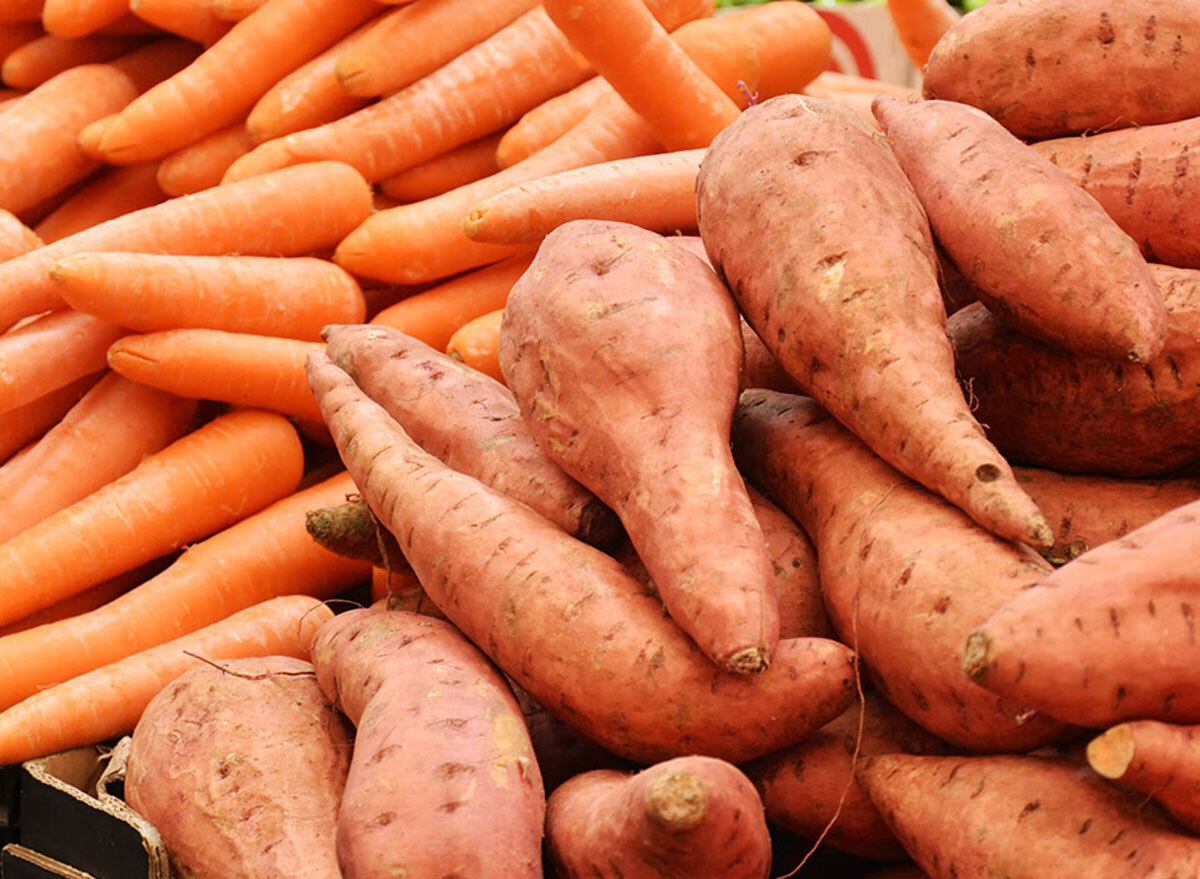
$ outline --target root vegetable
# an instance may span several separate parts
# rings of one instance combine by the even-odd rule
[[[1200,761],[1196,756],[1196,741],[1200,728],[1169,725],[1155,721],[1144,720],[1115,726],[1090,742],[1087,748],[1087,758],[1091,768],[1104,777],[1114,780],[1154,798],[1181,824],[1193,832],[1200,832]]]

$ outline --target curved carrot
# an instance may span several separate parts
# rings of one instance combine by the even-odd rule
[[[36,524],[0,545],[0,625],[70,596],[98,582],[223,528],[295,490],[303,469],[303,453],[297,432],[285,418],[272,413],[244,410],[221,416],[142,461],[131,471],[83,499]]]
[[[30,229],[9,211],[0,209],[0,262],[6,261],[29,252],[42,246],[44,242],[36,232]]]
[[[496,151],[501,138],[498,133],[456,148],[428,161],[405,170],[380,182],[383,193],[403,203],[414,202],[438,195],[496,173],[500,169],[496,159]]]
[[[446,354],[503,383],[504,379],[498,360],[498,342],[501,322],[503,317],[503,308],[485,314],[470,321],[456,330],[446,347]]]
[[[106,351],[113,342],[125,334],[125,330],[107,321],[70,310],[62,310],[39,318],[24,326],[0,336],[0,413],[22,406],[83,376],[96,372],[104,367]]]
[[[128,9],[140,19],[161,29],[205,46],[213,44],[228,32],[231,26],[228,22],[217,19],[212,13],[206,0],[129,0]]]
[[[254,656],[283,655],[307,659],[316,630],[334,613],[317,599],[305,596],[283,596],[260,603],[198,630],[104,666],[40,692],[0,713],[0,761],[15,763],[131,732],[149,701],[179,675],[198,664]]]
[[[129,13],[129,0],[45,0],[41,18],[43,26],[48,33],[65,38],[77,38],[91,34],[106,26],[118,21]]]
[[[774,2],[742,9],[719,20],[711,20],[698,27],[700,39],[706,29],[710,39],[719,39],[721,30],[729,29],[739,34],[756,48],[760,66],[755,93],[760,102],[775,96],[797,92],[829,67],[832,48],[832,34],[824,19],[808,4],[797,2]]]
[[[549,99],[526,113],[510,128],[504,133],[496,147],[495,158],[500,168],[508,167],[542,149],[567,132],[590,113],[595,107],[600,98],[611,91],[611,87],[603,77],[593,77],[570,90]]]
[[[304,364],[308,352],[322,348],[320,344],[296,340],[199,329],[182,329],[142,335],[125,336],[108,350],[108,361],[111,368],[132,380],[185,397],[213,400],[267,409],[321,423],[319,409],[305,379]]]
[[[43,35],[42,27],[36,22],[23,23],[0,24],[0,59],[8,56],[11,52]]]
[[[5,412],[0,419],[0,462],[10,461],[14,454],[42,435],[61,419],[89,388],[94,385],[103,373],[96,372],[54,390],[24,405]]]
[[[77,254],[55,264],[50,273],[65,301],[79,311],[99,316],[141,333],[191,327],[312,340],[319,340],[321,329],[329,323],[361,323],[366,317],[366,303],[357,282],[344,270],[327,261],[311,257],[283,258],[236,256],[180,256],[114,252]]]
[[[150,561],[131,570],[112,577],[54,604],[0,627],[0,637],[77,616],[96,609],[123,594],[154,576],[166,567],[168,556]]]
[[[197,544],[189,546],[170,567],[138,587],[90,613],[0,638],[0,708],[7,708],[43,689],[220,621],[242,609],[282,595],[305,594],[324,599],[369,576],[370,564],[337,556],[316,544],[305,531],[305,511],[344,502],[344,495],[357,489],[345,473],[285,498]]]
[[[922,70],[934,47],[945,33],[959,20],[960,14],[945,0],[886,0],[886,4],[900,41],[915,66]]]
[[[339,163],[314,163],[230,186],[221,186],[121,216],[0,265],[0,327],[19,318],[62,306],[62,302],[48,271],[60,259],[79,252],[114,251],[208,255],[232,253],[285,256],[307,254],[333,245],[371,214],[371,189],[354,170]]]
[[[250,150],[253,143],[243,123],[235,123],[169,155],[159,164],[157,182],[162,191],[169,196],[176,197],[201,191],[218,185],[224,172],[236,159]]]
[[[0,467],[0,501],[6,514],[0,518],[0,543],[82,499],[132,470],[147,456],[157,452],[186,433],[196,415],[196,401],[180,398],[127,380],[112,373],[98,383],[20,459]]]
[[[45,82],[57,74],[76,66],[110,60],[136,47],[144,38],[135,36],[95,35],[74,39],[48,35],[33,40],[10,52],[0,66],[0,77],[9,87],[31,89]]]
[[[70,197],[38,224],[34,230],[45,243],[49,244],[114,218],[161,203],[166,197],[157,183],[158,164],[149,163],[111,169]]]

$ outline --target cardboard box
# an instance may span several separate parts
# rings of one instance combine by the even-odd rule
[[[919,83],[919,73],[908,57],[900,42],[886,6],[880,2],[839,3],[819,2],[811,4],[829,26],[834,37],[832,70],[911,87]]]

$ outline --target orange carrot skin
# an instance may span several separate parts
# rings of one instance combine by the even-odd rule
[[[101,377],[102,373],[98,372],[83,377],[19,407],[6,411],[0,419],[0,462],[8,461],[13,454],[38,438],[59,421],[90,387]]]
[[[183,0],[177,3],[166,0],[129,0],[129,10],[141,20],[204,46],[212,45],[229,31],[231,25],[214,17],[206,0]]]
[[[77,310],[100,316],[140,333],[181,328],[206,328],[232,332],[316,340],[323,326],[333,323],[357,323],[365,320],[366,304],[357,282],[344,270],[327,261],[309,257],[281,258],[234,256],[190,256],[117,253],[78,253],[55,264],[50,273],[64,299]]]
[[[0,67],[0,76],[6,85],[14,88],[33,89],[57,74],[76,66],[109,60],[137,46],[144,39],[138,37],[97,35],[72,40],[50,35],[34,40],[9,53]]]
[[[1087,755],[1092,768],[1104,777],[1114,780],[1154,798],[1182,825],[1194,833],[1200,832],[1200,763],[1196,758],[1196,743],[1200,728],[1193,726],[1176,726],[1150,720],[1138,720],[1114,727],[1088,744]]]
[[[68,199],[40,222],[34,230],[45,243],[49,244],[119,216],[159,204],[166,199],[156,180],[158,164],[144,164],[111,169]]]
[[[239,21],[247,17],[263,5],[267,0],[213,0],[211,7],[217,17],[227,21]]]
[[[39,24],[32,22],[28,23],[18,23],[0,24],[0,60],[21,46],[44,35],[42,28]]]
[[[18,22],[35,21],[40,18],[43,0],[5,0],[0,6],[0,22]]]
[[[447,345],[446,352],[451,357],[480,372],[500,382],[505,382],[497,355],[500,326],[504,313],[502,308],[473,319],[456,330]]]
[[[496,147],[495,158],[500,168],[506,168],[531,155],[551,143],[581,121],[595,107],[597,99],[611,91],[611,87],[603,77],[596,76],[568,91],[551,98],[526,113],[509,129],[501,137]]]
[[[41,18],[43,27],[50,34],[66,38],[78,38],[95,32],[107,25],[110,25],[129,14],[129,0],[45,0]]]
[[[923,68],[934,48],[945,33],[958,22],[960,15],[946,0],[887,0],[886,5],[901,42],[910,59],[919,70]]]
[[[63,310],[40,318],[21,328],[0,336],[0,413],[22,406],[80,378],[103,368],[108,347],[127,332],[123,328],[104,320],[69,310]]]
[[[37,233],[30,229],[9,211],[0,210],[0,262],[6,261],[43,246],[43,240]]]
[[[383,180],[380,185],[385,194],[403,203],[418,201],[435,196],[495,173],[500,169],[496,159],[496,151],[501,135],[491,135],[457,148],[419,165],[415,166]]]
[[[234,161],[252,148],[252,141],[243,123],[236,123],[212,134],[164,158],[158,167],[157,182],[162,191],[172,198],[193,193],[218,185],[223,174]]]
[[[0,627],[0,637],[78,616],[96,609],[124,594],[163,570],[166,566],[166,556],[147,563],[103,581],[68,598]]]

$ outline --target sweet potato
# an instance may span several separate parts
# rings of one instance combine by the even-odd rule
[[[1200,572],[1193,557],[1200,542],[1200,502],[1194,502],[1159,517],[1122,538],[1085,553],[998,608],[968,638],[962,666],[972,680],[1002,696],[1064,721],[1102,728],[1129,719],[1155,719],[1175,723],[1200,723],[1200,690],[1194,685],[1199,654],[1195,605],[1200,587]]]
[[[347,611],[318,629],[311,655],[321,689],[358,728],[338,820],[337,847],[339,865],[347,879],[403,877],[484,876],[541,879],[541,841],[546,801],[538,766],[518,703],[498,672],[479,651],[448,623],[415,614],[372,608]]]
[[[1197,749],[1200,727],[1170,725],[1148,719],[1114,726],[1090,742],[1087,748],[1087,759],[1092,768],[1103,777],[1118,781],[1157,800],[1177,822],[1196,833],[1200,833],[1200,756]]]
[[[1149,879],[1184,879],[1200,872],[1200,841],[1177,833],[1166,821],[1088,771],[1060,761],[1020,756],[966,757],[924,757],[890,753],[869,759],[858,776],[872,799],[915,861],[934,879],[1045,879],[1051,877],[1145,877]]]
[[[541,707],[536,705],[524,712],[524,720],[531,740],[547,795],[574,776],[599,769],[634,770],[634,764],[611,753]]]
[[[1018,136],[1037,139],[1087,131],[1170,122],[1200,115],[1200,86],[1194,72],[1200,62],[1200,9],[1193,3],[1156,0],[1122,0],[1115,2],[1084,0],[995,0],[965,17],[941,38],[924,68],[924,96],[971,104],[988,112]]]
[[[418,447],[327,358],[313,354],[308,376],[351,474],[376,515],[393,532],[430,597],[455,625],[545,708],[618,755],[646,763],[691,752],[740,762],[792,744],[841,713],[853,699],[852,653],[844,645],[824,639],[791,639],[781,644],[770,669],[758,676],[735,675],[717,669],[681,630],[664,617],[661,606],[611,558],[568,535],[526,506],[446,467]]]
[[[548,456],[616,511],[674,621],[723,669],[754,674],[766,668],[779,636],[777,602],[762,533],[728,447],[729,425],[736,402],[743,351],[736,305],[709,265],[661,236],[625,223],[573,220],[548,235],[529,269],[510,291],[498,342],[501,368],[533,436]]]
[[[734,292],[743,314],[794,381],[894,467],[964,509],[976,521],[1001,536],[1039,546],[1050,546],[1050,528],[1017,485],[1006,462],[984,437],[955,382],[931,234],[924,212],[897,162],[875,132],[849,110],[825,101],[793,95],[772,99],[747,110],[714,141],[703,163],[698,181],[699,227],[713,263]]]
[[[1113,220],[1138,243],[1147,260],[1200,270],[1200,218],[1193,207],[1200,196],[1200,175],[1188,166],[1200,145],[1200,117],[1179,122],[1038,142],[1032,147],[1060,168],[1069,178],[1097,200]]]
[[[385,529],[379,527],[369,508],[360,496],[351,495],[345,504],[305,511],[305,528],[311,538],[323,548],[345,557],[370,562],[374,567],[391,568],[405,568],[407,564],[393,535]]]
[[[821,588],[835,629],[849,646],[856,648],[883,695],[912,720],[954,745],[975,751],[1008,751],[1031,748],[1058,737],[1063,725],[1039,718],[1023,723],[1024,704],[1003,699],[971,683],[960,671],[965,637],[1000,606],[1051,571],[1050,566],[1030,550],[998,538],[972,523],[962,512],[893,470],[818,408],[811,399],[755,389],[742,394],[733,429],[735,457],[745,473],[802,525],[816,544]]]
[[[882,96],[872,105],[896,156],[914,188],[945,251],[991,309],[1025,332],[1072,352],[1146,363],[1163,347],[1165,308],[1151,272],[1133,240],[1105,213],[1102,207],[1046,158],[1033,151],[980,110],[947,101],[904,102]]]
[[[865,879],[929,879],[929,875],[917,865],[913,864],[905,864],[874,872],[868,875]]]
[[[227,879],[236,875],[258,879],[338,879],[340,875],[335,852],[336,818],[349,764],[351,741],[346,724],[323,695],[307,662],[283,656],[224,661],[219,668],[202,664],[185,673],[150,702],[133,732],[124,791],[129,804],[159,830],[170,856],[173,874],[194,879]]]
[[[552,793],[547,810],[547,847],[558,879],[596,879],[601,876],[635,879],[766,879],[771,863],[771,842],[761,803],[752,783],[733,765],[708,757],[682,757],[652,766],[635,775],[609,770],[597,770],[571,779]]]
[[[1120,364],[1093,357],[1073,356],[1008,328],[981,305],[973,305],[952,316],[947,325],[955,349],[959,374],[993,443],[1014,461],[1064,472],[1132,477],[1165,474],[1200,457],[1200,271],[1152,266],[1167,309],[1166,342],[1160,357],[1145,365]]]
[[[414,338],[384,326],[344,325],[325,328],[326,354],[355,380],[365,393],[383,407],[418,444],[453,469],[470,474],[496,490],[525,503],[579,539],[602,546],[612,543],[621,530],[615,515],[589,491],[566,475],[538,446],[521,417],[512,393],[499,382],[450,358]]]
[[[858,759],[894,752],[943,755],[951,750],[946,744],[905,717],[878,693],[869,693],[864,706],[855,705],[804,742],[741,766],[761,796],[769,823],[810,839],[817,839],[837,813],[837,819],[823,840],[830,846],[866,858],[885,861],[902,860],[906,853],[854,777],[854,759],[861,713],[863,724]]]

